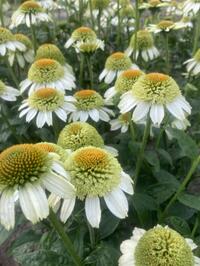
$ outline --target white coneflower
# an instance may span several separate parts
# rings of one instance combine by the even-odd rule
[[[66,172],[61,164],[54,155],[43,151],[35,145],[31,144],[21,144],[10,147],[0,154],[0,211],[0,223],[8,230],[12,229],[15,224],[15,202],[18,198],[22,210],[26,218],[33,223],[35,223],[47,217],[49,213],[49,208],[47,199],[45,189],[63,198],[69,199],[74,198],[75,190],[73,185],[68,181]]]
[[[36,24],[36,25],[46,21],[46,22],[51,21],[51,20],[50,16],[49,16],[38,2],[32,1],[26,1],[20,5],[18,9],[14,12],[11,18],[11,23],[10,27],[11,29],[18,26],[22,24],[26,24],[27,27],[30,27],[32,23],[32,25]]]
[[[128,92],[121,96],[121,100],[119,106],[121,113],[125,113],[133,109],[132,120],[136,122],[147,119],[149,112],[153,124],[159,126],[163,120],[166,112],[167,111],[174,117],[180,120],[183,120],[187,117],[185,116],[191,113],[191,106],[182,95],[179,87],[175,81],[170,76],[159,73],[150,73],[140,77],[137,82],[133,85],[132,90]]]
[[[156,9],[169,6],[169,3],[167,2],[163,2],[159,0],[150,0],[146,3],[143,3],[139,5],[139,9]]]
[[[121,95],[126,92],[132,89],[133,84],[137,81],[140,76],[144,74],[143,72],[139,70],[135,70],[131,69],[132,70],[127,70],[121,73],[118,77],[113,87],[111,87],[105,92],[104,97],[108,100],[112,99],[115,95]]]
[[[97,50],[99,49],[104,50],[104,42],[98,39],[94,41],[77,41],[75,45],[74,46],[77,52],[88,53],[93,53]]]
[[[185,17],[187,16],[183,17],[182,18],[181,20],[176,22],[175,30],[176,29],[192,28],[193,26],[193,24],[190,17]]]
[[[88,221],[92,227],[98,228],[101,220],[101,214],[100,199],[104,199],[105,202],[109,210],[117,217],[121,219],[126,218],[128,211],[128,202],[125,193],[132,195],[133,193],[132,181],[129,175],[124,172],[116,158],[115,158],[109,153],[103,149],[95,147],[85,147],[77,150],[69,156],[65,164],[65,168],[69,176],[72,183],[75,187],[77,192],[76,193],[77,198],[84,202],[86,216]],[[73,210],[76,199],[74,196],[74,200],[64,200],[61,209],[60,219],[64,222],[66,221]],[[50,195],[50,202],[56,202],[57,197]]]
[[[69,96],[68,99],[76,108],[76,110],[72,112],[70,116],[69,121],[80,121],[85,122],[90,118],[96,122],[100,120],[107,122],[110,120],[110,115],[112,116],[114,115],[113,111],[105,107],[106,103],[105,101],[99,93],[93,90],[80,90],[73,95],[75,96]]]
[[[62,147],[63,149],[68,150],[74,151],[80,148],[88,146],[92,146],[102,148],[106,150],[112,154],[112,155],[116,156],[118,155],[118,151],[114,148],[110,146],[104,145],[104,140],[94,127],[87,123],[83,122],[74,122],[65,126],[60,133],[58,139],[58,145]]]
[[[148,26],[148,30],[151,32],[157,33],[164,32],[170,32],[172,30],[176,29],[176,25],[175,22],[174,22],[170,20],[163,20],[161,21],[157,24],[151,24]]]
[[[17,50],[21,51],[25,51],[26,48],[24,44],[16,40],[14,35],[7,29],[3,27],[0,27],[0,54],[1,56],[5,56],[7,53],[7,52],[11,51],[13,52]]]
[[[34,62],[31,66],[28,72],[28,78],[20,83],[20,87],[22,94],[25,90],[29,89],[29,94],[38,89],[42,87],[56,88],[57,89],[61,91],[70,90],[71,90],[76,87],[74,81],[72,80],[72,76],[70,72],[65,68],[57,61],[52,59],[48,59],[44,58],[45,59],[40,59]]]
[[[200,49],[198,49],[194,56],[192,57],[194,58],[188,59],[188,60],[183,63],[186,64],[187,72],[191,73],[193,75],[198,75],[200,72]]]
[[[16,40],[21,43],[24,44],[25,48],[25,50],[23,51],[16,50],[15,52],[10,52],[9,55],[9,62],[12,67],[13,64],[16,57],[18,63],[21,68],[24,68],[26,63],[32,63],[34,59],[34,52],[31,40],[26,36],[23,34],[16,34],[14,35]]]
[[[147,30],[139,30],[137,33],[137,40],[135,44],[135,39],[136,37],[134,33],[133,36],[131,38],[129,46],[125,52],[129,57],[135,50],[136,52],[136,60],[141,53],[141,56],[146,62],[150,60],[152,60],[159,56],[159,52],[157,48],[155,47],[153,37],[151,33]]]
[[[163,227],[163,226],[158,225],[153,228],[147,231],[136,227],[133,231],[133,236],[128,240],[123,241],[120,248],[122,255],[119,260],[119,266],[147,266],[151,265],[156,266],[200,266],[200,259],[194,255],[192,251],[198,247],[191,239],[182,237],[179,233],[172,229],[167,226]]]
[[[16,101],[17,99],[16,97],[20,95],[19,91],[16,89],[12,87],[7,85],[3,82],[0,79],[0,98],[4,99],[2,100],[11,101]]]
[[[183,13],[186,15],[192,14],[195,15],[199,12],[200,8],[200,0],[188,0],[184,2],[183,7]]]
[[[46,43],[42,45],[37,49],[35,59],[37,60],[46,58],[47,59],[52,59],[57,61],[71,74],[68,74],[69,78],[71,76],[72,81],[75,81],[75,79],[72,67],[67,63],[66,64],[66,60],[63,54],[59,48],[56,45],[48,43]]]
[[[70,103],[68,103],[67,98],[68,97],[64,95],[64,92],[59,91],[54,88],[41,88],[36,91],[34,91],[29,95],[28,99],[25,99],[19,109],[20,111],[19,117],[27,116],[26,117],[26,122],[29,122],[28,123],[35,118],[36,118],[36,124],[38,128],[42,128],[46,123],[49,126],[53,125],[53,113],[55,113],[61,120],[65,122],[67,119],[67,115],[68,113],[76,110],[76,108]]]
[[[129,113],[127,113],[119,115],[117,119],[114,119],[109,122],[111,126],[111,131],[114,131],[120,129],[122,134],[123,133],[124,133],[128,131],[129,125]]]
[[[132,62],[130,58],[124,53],[120,52],[117,52],[112,54],[107,58],[104,69],[101,73],[99,77],[99,79],[101,82],[104,78],[104,82],[108,84],[112,83],[112,82],[115,78],[117,76],[122,72],[129,69],[138,69],[138,67],[134,64]]]

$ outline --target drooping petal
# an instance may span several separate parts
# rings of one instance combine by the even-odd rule
[[[8,230],[14,228],[15,222],[15,211],[14,207],[15,201],[15,194],[13,190],[9,189],[5,189],[2,194],[1,198],[0,199],[0,223]]]
[[[99,197],[86,197],[85,204],[85,210],[87,219],[92,227],[97,228],[99,228],[99,226],[101,218],[101,213],[100,202]]]
[[[76,200],[74,196],[73,198],[69,199],[65,199],[63,202],[61,209],[60,216],[60,218],[63,223],[65,223],[71,214],[74,208],[75,204],[75,200]]]

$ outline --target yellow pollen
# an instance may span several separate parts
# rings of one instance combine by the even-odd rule
[[[90,89],[86,90],[81,90],[75,93],[75,98],[76,96],[82,98],[86,98],[91,96],[95,94],[96,92],[93,90],[88,90]]]
[[[82,33],[87,32],[85,33],[90,32],[92,31],[90,28],[86,27],[81,27],[76,30],[79,32],[84,32]]]
[[[124,58],[125,54],[121,52],[117,52],[113,54],[112,53],[111,57],[118,60],[119,59],[120,59]]]
[[[160,28],[166,28],[171,26],[175,23],[173,21],[169,20],[163,20],[159,22],[158,25]]]
[[[55,89],[51,88],[42,88],[38,90],[35,92],[35,93],[37,97],[42,98],[49,98],[54,96],[57,95],[57,91]]]
[[[90,167],[101,166],[101,167],[107,163],[107,153],[102,150],[101,150],[94,148],[89,148],[82,150],[81,150],[76,154],[74,158],[75,162],[79,165],[83,165],[86,167]]]
[[[44,58],[46,59],[40,59],[35,62],[36,66],[39,67],[44,67],[53,66],[56,62],[56,61],[52,59],[48,59]]]
[[[159,73],[150,73],[146,75],[147,79],[153,82],[162,82],[168,80],[170,77],[167,75]]]
[[[129,113],[125,113],[125,114],[120,115],[121,120],[127,123],[128,121],[129,123]]]
[[[24,2],[21,6],[23,8],[40,8],[40,5],[37,3],[33,1],[28,1]]]
[[[127,78],[131,78],[140,76],[142,73],[140,70],[127,70],[123,72],[122,75],[123,76]]]
[[[53,148],[53,145],[45,143],[39,143],[35,145],[40,148],[44,151],[49,152],[54,152],[55,154],[56,151],[54,146]]]

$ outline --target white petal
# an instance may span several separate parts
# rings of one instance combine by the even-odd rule
[[[153,123],[153,124],[157,125],[161,125],[160,124],[162,121],[164,117],[164,109],[163,105],[159,104],[153,104],[151,107],[150,112],[150,116]]]
[[[137,122],[141,120],[148,114],[150,106],[150,104],[145,102],[139,102],[135,109],[133,113],[132,118],[134,122]]]
[[[99,228],[99,226],[101,218],[101,213],[100,202],[99,197],[86,197],[85,204],[85,210],[87,219],[92,227],[97,228]]]
[[[133,193],[133,181],[129,175],[122,171],[121,174],[121,181],[120,185],[119,185],[122,190],[127,193],[131,195],[133,195],[134,191]]]
[[[169,112],[175,117],[181,120],[184,120],[185,118],[184,112],[183,111],[179,105],[175,100],[174,102],[173,102],[166,104],[166,106]]]
[[[13,190],[9,189],[5,189],[2,194],[1,198],[0,199],[0,223],[8,230],[14,228],[15,222],[15,211],[14,207],[15,201],[15,195]]]
[[[65,199],[63,202],[60,213],[60,218],[63,223],[65,223],[71,214],[74,208],[75,204],[75,197],[70,199]]]
[[[100,121],[99,120],[99,111],[95,109],[93,109],[89,111],[89,114],[93,121],[94,120],[96,122]]]
[[[106,76],[105,79],[105,83],[109,84],[112,83],[112,82],[114,79],[116,75],[116,71],[114,71],[110,70]]]

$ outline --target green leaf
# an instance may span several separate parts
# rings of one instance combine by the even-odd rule
[[[158,149],[157,151],[161,158],[160,159],[161,163],[163,161],[167,163],[171,166],[173,165],[173,162],[171,157],[169,153],[163,149]]]
[[[181,193],[183,194],[179,195],[178,199],[179,201],[180,202],[185,205],[196,210],[200,211],[200,196],[196,196],[185,193]]]
[[[176,186],[175,188],[174,184],[167,183],[163,183],[161,184],[156,184],[149,187],[148,190],[147,190],[150,195],[155,198],[157,203],[160,204],[164,202],[168,199],[175,193],[176,189]]]
[[[4,243],[10,236],[13,232],[11,229],[11,231],[7,231],[1,224],[0,227],[0,245]]]
[[[156,171],[159,171],[160,169],[160,163],[158,155],[155,151],[146,151],[144,155],[145,158],[148,163],[154,167]]]
[[[175,230],[179,232],[181,234],[185,236],[191,235],[191,231],[189,226],[187,222],[182,218],[177,216],[171,216],[169,217],[165,220],[167,224]]]
[[[160,170],[159,172],[155,172],[154,175],[159,182],[160,183],[162,183],[167,184],[165,183],[171,184],[177,188],[179,187],[180,183],[176,178],[176,177],[171,174],[168,172],[164,170]]]
[[[115,231],[119,224],[120,220],[111,214],[110,211],[106,210],[105,210],[102,215],[102,219],[101,221],[99,230],[100,238],[103,239],[107,237],[113,233]]]
[[[135,193],[133,196],[133,204],[135,208],[138,212],[141,211],[141,212],[147,210],[156,210],[157,208],[158,207],[156,202],[154,198],[146,194],[140,193]]]

